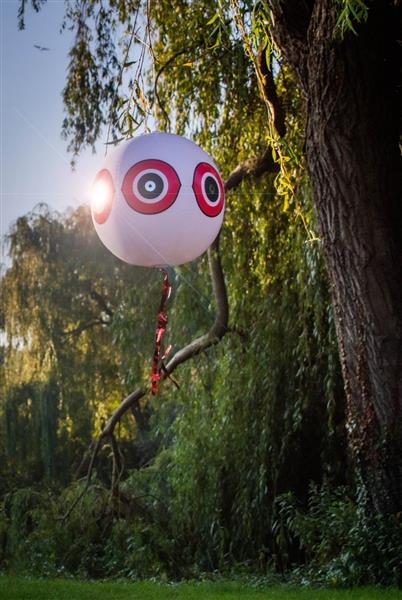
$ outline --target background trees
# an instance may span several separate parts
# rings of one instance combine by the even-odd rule
[[[87,207],[63,216],[50,213],[46,206],[40,206],[31,214],[18,220],[9,235],[10,266],[1,282],[3,323],[7,341],[4,358],[4,379],[3,414],[8,463],[18,483],[45,479],[67,484],[78,467],[94,433],[99,430],[108,410],[119,401],[121,390],[126,388],[128,373],[124,373],[123,356],[116,355],[112,346],[112,322],[119,319],[125,291],[135,286],[144,275],[117,261],[105,251],[94,232]],[[133,334],[127,335],[133,341]]]

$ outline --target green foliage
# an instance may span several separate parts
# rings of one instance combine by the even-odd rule
[[[233,210],[254,212],[246,234],[243,227],[238,229],[238,236],[247,235],[247,244],[243,244],[232,235],[233,245],[244,250],[244,256],[238,253],[233,266],[228,266],[230,298],[237,333],[225,339],[222,344],[180,371],[181,392],[176,395],[174,410],[176,417],[166,434],[173,441],[159,457],[164,462],[155,464],[164,478],[172,513],[171,517],[182,537],[182,552],[203,569],[225,569],[227,564],[252,560],[262,565],[272,561],[273,543],[269,527],[274,497],[284,489],[294,489],[302,499],[307,493],[306,481],[321,477],[324,469],[331,469],[334,477],[340,477],[339,449],[342,395],[334,341],[333,323],[329,313],[325,285],[320,289],[316,278],[322,278],[321,258],[313,244],[306,244],[301,221],[296,224],[300,246],[293,240],[287,253],[284,241],[289,234],[288,216],[283,215],[281,224],[272,220],[264,234],[270,240],[272,255],[262,265],[254,248],[260,243],[258,208],[247,203],[247,193],[242,193],[240,205],[234,200],[228,216],[230,222]],[[270,207],[264,206],[265,212],[278,210],[279,199],[272,198]],[[245,216],[236,215],[235,222],[244,223]],[[275,258],[275,249],[282,251],[280,259]],[[309,376],[313,367],[314,379]]]
[[[2,523],[3,552],[2,561],[9,567],[11,566],[17,570],[24,571],[31,563],[35,556],[31,551],[32,549],[29,540],[31,535],[35,536],[38,527],[43,520],[46,503],[45,496],[29,488],[18,489],[14,494],[6,495],[3,503],[1,523]],[[40,552],[37,558],[41,558]]]
[[[244,123],[254,118],[254,113],[259,102],[256,94],[258,75],[255,71],[254,58],[265,46],[271,68],[279,69],[279,80],[284,69],[281,58],[270,35],[271,17],[268,2],[204,1],[194,3],[161,1],[151,6],[144,0],[121,0],[106,2],[91,0],[87,2],[68,2],[62,28],[74,31],[75,40],[69,54],[70,61],[63,96],[65,111],[63,133],[74,158],[87,146],[93,147],[107,127],[107,144],[130,137],[141,127],[148,128],[148,123],[156,121],[162,129],[195,136],[203,143],[213,137],[219,137],[236,121]],[[338,0],[336,32],[343,38],[348,31],[355,33],[357,24],[367,21],[369,6],[365,0]],[[271,130],[269,137],[278,153],[285,183],[289,176],[285,163],[288,158],[295,158],[287,149],[288,140],[278,140]],[[23,29],[27,0],[20,0],[19,23]],[[31,0],[31,6],[37,13],[47,0]],[[236,138],[235,130],[232,135],[232,145]],[[267,130],[267,120],[262,132]]]
[[[233,196],[227,214],[228,228],[221,239],[234,329],[221,344],[184,366],[177,375],[181,388],[177,393],[167,381],[153,402],[148,431],[129,434],[135,439],[124,447],[128,461],[134,448],[150,451],[153,464],[138,471],[133,470],[121,485],[121,497],[117,506],[109,502],[106,490],[94,486],[69,519],[60,524],[57,519],[71,504],[80,487],[72,487],[55,499],[53,518],[44,522],[28,537],[29,555],[40,557],[31,570],[88,574],[92,576],[109,575],[191,577],[212,569],[229,570],[238,563],[248,563],[258,570],[283,565],[291,549],[282,550],[271,531],[275,496],[291,488],[302,499],[306,497],[309,479],[319,480],[329,471],[334,479],[342,480],[342,396],[332,317],[319,246],[307,238],[306,224],[311,218],[307,197],[304,208],[304,219],[281,211],[282,201],[274,192],[272,177],[266,178],[250,193],[246,186]],[[145,340],[153,325],[157,299],[153,308],[147,294],[160,292],[155,278],[144,274],[146,286],[137,285],[125,293],[110,325],[114,339],[115,357],[128,385],[134,385],[143,374],[152,343],[133,354],[134,334]],[[205,260],[177,270],[170,310],[170,335],[178,346],[208,329],[214,317],[207,267]],[[83,360],[79,343],[70,349],[70,361]],[[99,344],[99,330],[92,328],[90,333]],[[102,294],[110,297],[106,278]],[[96,380],[98,365],[94,363],[91,373]]]
[[[40,479],[44,477],[49,480],[55,477],[56,434],[58,418],[58,391],[57,384],[51,377],[48,382],[33,382],[10,388],[4,400],[5,436],[7,455],[13,458],[13,465],[16,472],[14,476],[24,479],[24,472],[29,472],[28,482],[36,478]]]
[[[385,585],[399,585],[401,580],[402,526],[399,515],[386,516],[379,514],[369,514],[362,505],[355,502],[350,496],[347,488],[341,487],[333,491],[326,483],[320,487],[311,484],[307,510],[304,510],[291,492],[278,497],[276,501],[276,520],[273,527],[276,536],[286,540],[286,546],[297,541],[304,556],[305,566],[297,569],[295,575],[300,581],[335,586],[349,585],[354,586],[363,583],[379,583]]]
[[[55,575],[77,575],[83,577],[125,577],[133,579],[156,577],[160,579],[201,578],[212,569],[214,558],[212,551],[201,553],[198,527],[188,529],[173,505],[167,505],[164,498],[155,496],[156,488],[161,494],[161,465],[160,460],[153,472],[134,473],[126,482],[119,498],[111,498],[108,490],[94,483],[75,511],[63,520],[61,516],[80,490],[79,484],[56,496],[24,489],[5,497],[0,516],[1,568],[28,574]],[[306,586],[319,584],[334,587],[365,585],[369,584],[398,585],[400,581],[400,555],[402,547],[402,528],[398,518],[366,513],[348,494],[348,490],[343,487],[333,490],[325,483],[321,488],[312,484],[307,508],[303,509],[292,493],[283,494],[276,499],[270,533],[275,543],[276,559],[281,562],[282,574],[288,581]],[[232,562],[227,555],[219,568],[220,572],[246,578],[258,569],[258,561]],[[208,533],[218,546],[225,543],[225,534],[215,521],[210,521]],[[259,556],[259,570],[268,574],[274,566],[265,564],[264,556]],[[253,580],[256,585],[266,585],[268,580],[263,578]],[[287,560],[296,549],[300,552],[296,560]]]
[[[17,14],[18,18],[18,26],[20,30],[25,29],[25,18],[26,4],[30,4],[32,8],[35,12],[39,12],[43,5],[45,4],[46,0],[29,0],[20,0]]]
[[[337,23],[337,28],[339,31],[342,39],[348,31],[352,31],[356,35],[356,25],[363,23],[367,20],[369,9],[368,3],[364,0],[337,0],[339,7],[339,11]]]
[[[66,521],[58,521],[81,488],[75,485],[54,498],[32,532],[20,531],[31,563],[21,565],[9,547],[7,561],[17,569],[45,573],[76,573],[96,577],[108,575],[192,577],[217,569],[229,572],[236,564],[246,563],[261,571],[286,562],[271,531],[274,498],[282,492],[292,488],[302,500],[307,494],[308,479],[321,480],[325,472],[342,481],[342,394],[331,311],[318,242],[309,239],[305,224],[313,225],[307,196],[298,209],[304,217],[281,211],[282,201],[275,193],[271,175],[250,190],[245,186],[231,198],[222,245],[234,331],[219,345],[185,365],[177,375],[181,387],[177,393],[167,380],[154,401],[147,431],[126,430],[131,441],[123,446],[128,464],[134,465],[133,450],[140,451],[140,463],[152,461],[146,468],[131,471],[121,485],[121,499],[111,502],[104,485],[95,484]],[[74,390],[84,407],[91,396],[90,376],[99,384],[104,362],[96,362],[92,349],[85,364],[86,347],[100,344],[106,361],[112,358],[103,336],[109,328],[114,340],[114,358],[127,386],[136,384],[147,371],[160,281],[147,273],[126,291],[122,280],[119,307],[115,307],[110,290],[118,291],[115,267],[110,281],[107,274],[95,276],[88,270],[88,260],[76,267],[78,282],[73,284],[70,270],[64,271],[60,262],[42,252],[34,260],[41,260],[22,303],[35,302],[35,294],[43,294],[36,322],[15,319],[17,331],[24,335],[27,327],[46,344],[50,331],[57,343],[59,331],[79,326],[81,310],[94,309],[89,292],[95,284],[113,310],[112,323],[82,331],[60,361],[50,362],[47,378],[66,371],[65,398]],[[179,346],[208,329],[214,317],[206,260],[177,269],[170,308],[170,337]],[[56,439],[57,451],[77,452],[78,436]],[[28,376],[18,393],[26,407],[29,389],[32,398],[38,386]],[[33,265],[29,246],[19,254],[19,266],[25,274]],[[56,264],[60,267],[53,291],[40,284],[51,266],[56,280]],[[20,349],[28,363],[35,366],[37,346]],[[18,273],[8,272],[6,294],[18,288]],[[84,221],[73,228],[75,236],[88,235]],[[68,289],[70,311],[64,311],[66,288],[62,279],[70,281]],[[105,381],[101,390],[118,390],[115,380]],[[92,368],[76,373],[71,367],[79,361]],[[77,432],[82,418],[77,413],[72,423]],[[67,418],[58,411],[56,418],[62,427]],[[133,354],[134,334],[142,341]],[[16,348],[9,348],[10,356],[20,359]],[[6,362],[8,377],[12,378],[12,363]],[[29,412],[17,417],[27,424]],[[94,416],[83,410],[93,427]],[[27,231],[35,237],[37,224]],[[101,462],[101,477],[108,482]],[[63,231],[63,220],[54,226]],[[148,301],[155,294],[155,306]],[[15,411],[19,404],[9,401]],[[78,297],[81,304],[74,313]],[[39,439],[32,431],[30,439]]]

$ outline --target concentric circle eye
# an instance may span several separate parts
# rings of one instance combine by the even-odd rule
[[[213,166],[207,163],[199,163],[195,170],[193,181],[193,188],[199,207],[204,214],[210,217],[215,217],[219,215],[223,208],[224,202],[224,189],[222,181],[219,174]]]
[[[205,194],[209,201],[214,205],[219,199],[219,187],[218,183],[215,178],[208,174],[205,178],[204,184]]]
[[[91,200],[91,206],[95,222],[101,224],[105,223],[110,213],[112,206],[115,190],[112,177],[110,173],[107,169],[102,169],[97,175],[92,187]]]
[[[143,175],[138,179],[137,185],[139,193],[145,198],[149,200],[154,200],[160,196],[163,191],[164,187],[164,180],[159,174],[150,172]]]
[[[148,159],[135,164],[128,170],[123,180],[121,189],[125,199],[129,206],[138,212],[144,214],[156,214],[162,212],[171,206],[175,202],[181,186],[179,178],[175,170],[168,164],[161,160]]]

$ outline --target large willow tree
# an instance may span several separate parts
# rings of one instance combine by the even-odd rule
[[[71,52],[64,97],[66,116],[63,127],[75,155],[87,144],[93,145],[106,125],[109,138],[131,135],[139,124],[151,125],[154,117],[160,127],[190,134],[216,155],[224,170],[259,155],[266,171],[271,151],[280,169],[276,185],[285,208],[304,216],[298,199],[311,189],[330,282],[348,411],[349,447],[370,505],[387,513],[399,510],[402,496],[401,373],[401,343],[402,335],[400,170],[398,104],[400,85],[398,62],[397,24],[401,15],[400,3],[381,0],[305,0],[274,0],[263,2],[138,2],[91,0],[67,3],[66,19],[77,35]],[[271,250],[263,233],[258,250],[268,261]],[[303,174],[303,156],[309,175],[309,184]],[[119,49],[114,42],[116,31],[123,47]],[[258,175],[258,157],[250,171]],[[23,21],[25,2],[21,2],[20,17]],[[228,221],[233,228],[246,226]],[[240,173],[251,163],[240,165]],[[42,3],[33,2],[37,10]]]
[[[1,487],[8,490],[15,485],[28,484],[45,479],[49,483],[68,483],[79,465],[93,435],[99,430],[109,411],[118,402],[122,389],[127,389],[124,357],[114,350],[111,340],[112,322],[119,322],[126,291],[138,285],[139,272],[116,260],[102,245],[94,232],[88,208],[83,207],[65,215],[54,214],[44,205],[40,205],[30,214],[18,219],[8,234],[9,266],[0,282],[1,312],[3,338],[2,391],[0,402],[0,425],[2,429],[4,480]],[[134,348],[133,336],[127,340]]]

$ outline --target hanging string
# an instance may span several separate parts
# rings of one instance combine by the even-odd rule
[[[163,275],[162,292],[158,313],[155,337],[155,344],[152,367],[151,384],[151,391],[154,396],[157,393],[159,380],[161,379],[161,369],[165,370],[163,362],[167,356],[171,349],[170,344],[161,358],[161,347],[162,339],[167,327],[168,319],[166,311],[166,304],[171,292],[171,285],[168,278],[168,274],[164,269],[160,269]]]

